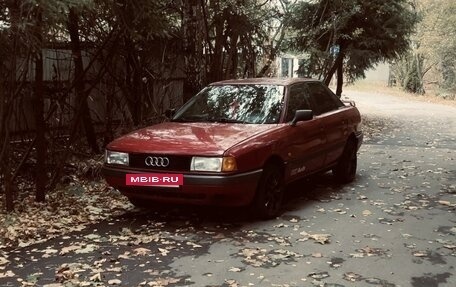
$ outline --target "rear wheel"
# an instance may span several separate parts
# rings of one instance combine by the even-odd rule
[[[332,171],[337,180],[341,183],[347,183],[351,182],[355,179],[356,175],[357,165],[357,148],[355,140],[350,140],[346,145],[342,155],[339,160],[339,161]]]
[[[269,164],[264,167],[263,173],[260,179],[256,194],[251,207],[251,211],[255,217],[258,217],[262,219],[270,219],[275,217],[279,215],[281,210],[282,203],[284,195],[284,185],[282,172],[280,168],[275,165]]]

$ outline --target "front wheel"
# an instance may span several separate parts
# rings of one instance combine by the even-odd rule
[[[282,171],[279,167],[275,165],[270,164],[265,166],[264,170],[259,182],[255,197],[252,203],[251,210],[254,216],[263,219],[270,219],[275,217],[279,215],[281,210],[282,203],[284,195],[284,183]]]
[[[130,197],[128,198],[131,204],[133,205],[137,208],[144,209],[153,209],[155,208],[155,204],[152,202],[148,200],[139,198],[132,198]]]
[[[343,183],[347,183],[351,182],[355,179],[356,175],[357,165],[357,150],[356,141],[350,140],[346,145],[342,155],[339,160],[336,166],[332,171],[338,182]]]

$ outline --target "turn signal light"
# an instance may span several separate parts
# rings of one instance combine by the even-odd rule
[[[233,157],[223,157],[222,166],[222,171],[225,172],[229,172],[237,170],[237,168],[236,159]]]

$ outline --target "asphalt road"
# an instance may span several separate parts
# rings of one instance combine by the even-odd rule
[[[347,91],[350,98],[356,101],[361,112],[368,117],[370,127],[374,126],[375,132],[369,135],[359,154],[359,168],[356,182],[343,186],[335,184],[330,173],[290,185],[284,215],[271,221],[249,221],[239,210],[175,208],[152,212],[137,210],[110,221],[101,222],[85,230],[28,247],[3,251],[10,262],[0,269],[0,286],[255,286],[370,286],[455,287],[456,281],[456,108],[441,105],[424,103],[381,94],[353,92]]]

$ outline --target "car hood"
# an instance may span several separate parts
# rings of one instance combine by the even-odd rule
[[[229,148],[251,137],[278,126],[275,124],[236,124],[214,123],[187,123],[167,122],[138,130],[117,139],[110,143],[106,148],[110,150],[121,151],[132,153],[178,154],[187,155],[204,155],[208,156],[221,155]]]

